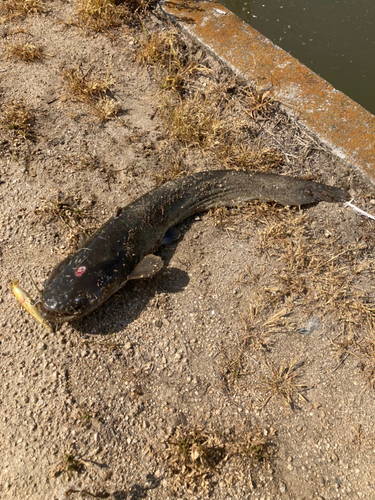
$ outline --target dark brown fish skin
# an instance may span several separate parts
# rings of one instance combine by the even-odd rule
[[[301,179],[273,174],[226,170],[203,172],[168,182],[148,193],[119,211],[116,216],[108,220],[82,247],[55,267],[45,285],[39,304],[40,309],[48,320],[70,320],[84,316],[98,307],[124,284],[135,267],[145,256],[156,251],[161,244],[164,235],[168,229],[189,216],[219,206],[237,206],[252,200],[261,200],[287,206],[306,205],[322,201],[333,202],[343,202],[349,199],[348,193],[338,188]],[[85,272],[77,277],[78,269]]]

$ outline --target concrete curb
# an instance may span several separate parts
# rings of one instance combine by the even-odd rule
[[[236,72],[262,88],[273,87],[277,96],[277,100],[286,113],[296,119],[309,130],[336,155],[363,173],[371,182],[375,183],[375,116],[370,113],[316,74],[240,19],[219,3],[212,1],[189,0],[183,1],[165,1],[161,8],[171,19]]]

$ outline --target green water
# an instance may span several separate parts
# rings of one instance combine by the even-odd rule
[[[247,1],[235,0],[220,0],[220,2],[245,21],[300,61],[375,115],[375,0],[251,0]]]

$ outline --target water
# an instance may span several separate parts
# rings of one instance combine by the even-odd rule
[[[375,115],[375,0],[219,0],[223,4],[238,16],[332,84],[336,88],[342,91]]]

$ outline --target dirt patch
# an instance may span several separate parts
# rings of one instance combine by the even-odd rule
[[[348,189],[360,207],[371,212],[375,196],[370,186],[306,132],[279,111],[271,89],[253,90],[157,15],[147,12],[143,3],[130,3],[117,14],[113,3],[103,24],[94,16],[92,25],[81,14],[86,4],[26,2],[13,2],[3,13],[0,113],[1,270],[1,361],[0,416],[1,450],[0,495],[2,499],[112,498],[116,500],[146,498],[281,498],[373,498],[374,481],[371,472],[374,449],[374,307],[373,224],[341,205],[323,203],[303,210],[253,203],[243,208],[213,211],[180,223],[181,240],[159,250],[165,265],[154,279],[130,283],[92,314],[51,334],[20,309],[8,287],[14,278],[34,296],[33,280],[40,289],[52,268],[79,243],[82,233],[91,233],[122,206],[168,179],[203,169],[237,168],[279,172],[314,179]]]

